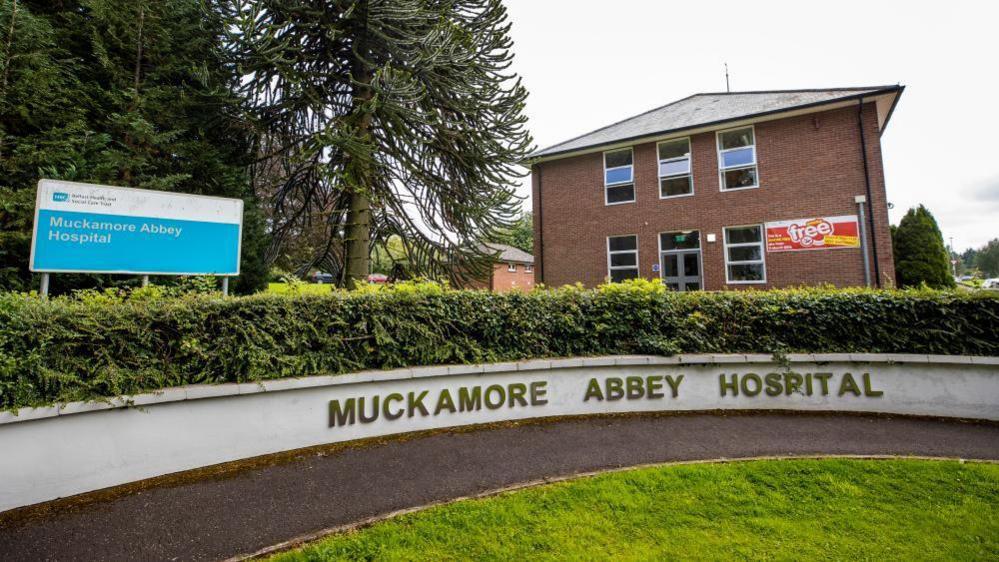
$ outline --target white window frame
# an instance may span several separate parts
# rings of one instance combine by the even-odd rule
[[[517,270],[517,264],[513,263],[508,263],[508,267],[506,271],[515,273]]]
[[[693,154],[691,137],[680,137],[657,142],[656,146],[657,168],[657,187],[660,199],[672,199],[693,196],[695,192],[693,177]],[[688,144],[688,156],[685,158],[688,160],[689,170],[687,174],[661,175],[661,163],[681,160],[683,158],[659,159],[659,145],[675,142],[682,140],[686,140]],[[661,184],[663,179],[681,178],[685,176],[689,177],[691,190],[689,194],[671,195],[664,196],[662,192],[662,188]]]
[[[716,131],[716,144],[718,167],[719,190],[722,192],[728,192],[759,188],[761,184],[758,161],[757,142],[757,136],[755,132],[755,125],[753,124]],[[723,166],[723,159],[722,154],[731,151],[744,149],[748,147],[740,147],[722,150],[721,145],[721,134],[747,128],[751,129],[753,136],[753,143],[751,146],[753,150],[753,162],[751,167],[755,168],[755,184],[750,186],[745,186],[733,188],[725,188],[724,172],[727,170],[733,170],[746,169],[751,166],[745,165],[726,169]]]
[[[603,170],[603,175],[605,202],[605,206],[609,206],[633,203],[637,201],[637,191],[635,179],[635,158],[633,146],[624,148],[619,148],[602,152]],[[606,158],[609,153],[622,152],[626,150],[630,151],[632,163],[630,166],[619,166],[612,168],[607,168]],[[609,188],[625,186],[626,185],[631,185],[633,199],[614,202],[609,202],[608,197],[608,192]],[[624,182],[618,182],[610,184],[607,183],[607,172],[611,170],[621,169],[621,168],[631,167],[631,180]]]
[[[529,264],[525,264],[525,273],[532,273],[533,271],[533,265]]]
[[[626,270],[635,269],[636,273],[636,279],[641,277],[639,250],[639,238],[637,234],[622,234],[618,235],[607,236],[605,245],[607,256],[607,278],[608,282],[613,282],[611,274],[612,270]],[[635,250],[621,250],[611,251],[610,240],[613,238],[622,238],[625,237],[633,237],[635,240]],[[618,254],[625,254],[632,253],[635,255],[635,266],[612,266],[611,256]]]
[[[723,227],[723,243],[725,266],[726,284],[766,284],[767,280],[767,272],[765,256],[766,231],[764,224],[746,224],[744,225],[735,225]],[[763,266],[763,276],[762,280],[731,280],[729,265],[751,265],[753,264],[759,264]],[[740,243],[736,243],[730,244],[728,240],[728,229],[749,228],[754,227],[759,228],[760,238],[760,242]],[[729,248],[748,247],[756,246],[760,248],[760,260],[748,260],[730,261]]]

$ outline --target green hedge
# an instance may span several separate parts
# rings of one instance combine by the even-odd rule
[[[590,289],[568,288],[502,295],[470,291],[449,291],[433,285],[407,284],[396,288],[328,295],[261,295],[226,299],[205,295],[169,297],[138,291],[127,297],[100,295],[44,301],[21,295],[0,295],[0,410],[117,395],[193,383],[243,382],[285,377],[343,373],[362,369],[605,354],[638,354],[776,352],[898,352],[936,354],[999,355],[999,298],[991,294],[923,291],[820,290],[670,293],[656,283],[642,282]]]

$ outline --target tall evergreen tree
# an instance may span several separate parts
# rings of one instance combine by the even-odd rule
[[[975,257],[975,266],[989,277],[994,277],[999,276],[999,239],[993,239],[977,251]]]
[[[961,258],[963,265],[966,270],[971,269],[977,267],[976,262],[978,254],[978,250],[974,248],[968,248],[961,254]]]
[[[516,166],[532,144],[522,112],[527,93],[509,67],[512,58],[506,10],[498,0],[228,0],[235,33],[230,44],[247,77],[244,92],[253,100],[262,132],[260,151],[266,171],[281,170],[267,190],[274,194],[275,209],[292,206],[294,217],[322,212],[330,241],[321,260],[350,287],[370,272],[371,244],[384,247],[394,235],[402,240],[412,273],[436,278],[448,276],[456,280],[486,275],[492,262],[480,243],[511,227],[519,205],[512,179],[523,174]],[[279,222],[275,236],[283,236]]]
[[[241,198],[246,199],[241,274],[235,289],[249,292],[266,282],[264,223],[251,190],[247,168],[251,161],[251,135],[240,115],[243,102],[234,91],[239,78],[221,50],[224,21],[214,5],[201,0],[0,0],[0,189],[0,213],[13,213],[10,227],[4,221],[0,269],[18,268],[16,288],[28,283],[26,245],[31,236],[20,213],[40,177]],[[53,279],[55,289],[104,283],[107,277],[61,275]]]
[[[924,283],[933,288],[949,288],[955,286],[947,251],[944,244],[942,235],[933,215],[921,204],[918,208],[910,209],[902,219],[893,233],[893,246],[897,284],[902,287],[918,286]]]

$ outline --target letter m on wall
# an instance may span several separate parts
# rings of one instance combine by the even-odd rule
[[[356,423],[356,402],[355,398],[349,398],[344,402],[342,406],[339,400],[331,400],[329,403],[329,427],[352,425]]]

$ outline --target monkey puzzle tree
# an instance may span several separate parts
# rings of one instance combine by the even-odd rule
[[[271,223],[277,242],[320,209],[331,241],[318,263],[338,273],[349,288],[369,273],[372,245],[384,246],[393,235],[401,239],[413,274],[462,280],[487,273],[491,258],[479,243],[512,226],[518,205],[513,179],[523,174],[515,164],[527,155],[531,142],[523,112],[527,92],[509,68],[512,57],[506,11],[499,0],[228,0],[233,32],[230,48],[246,76],[243,85],[259,124],[261,165],[278,219]]]

